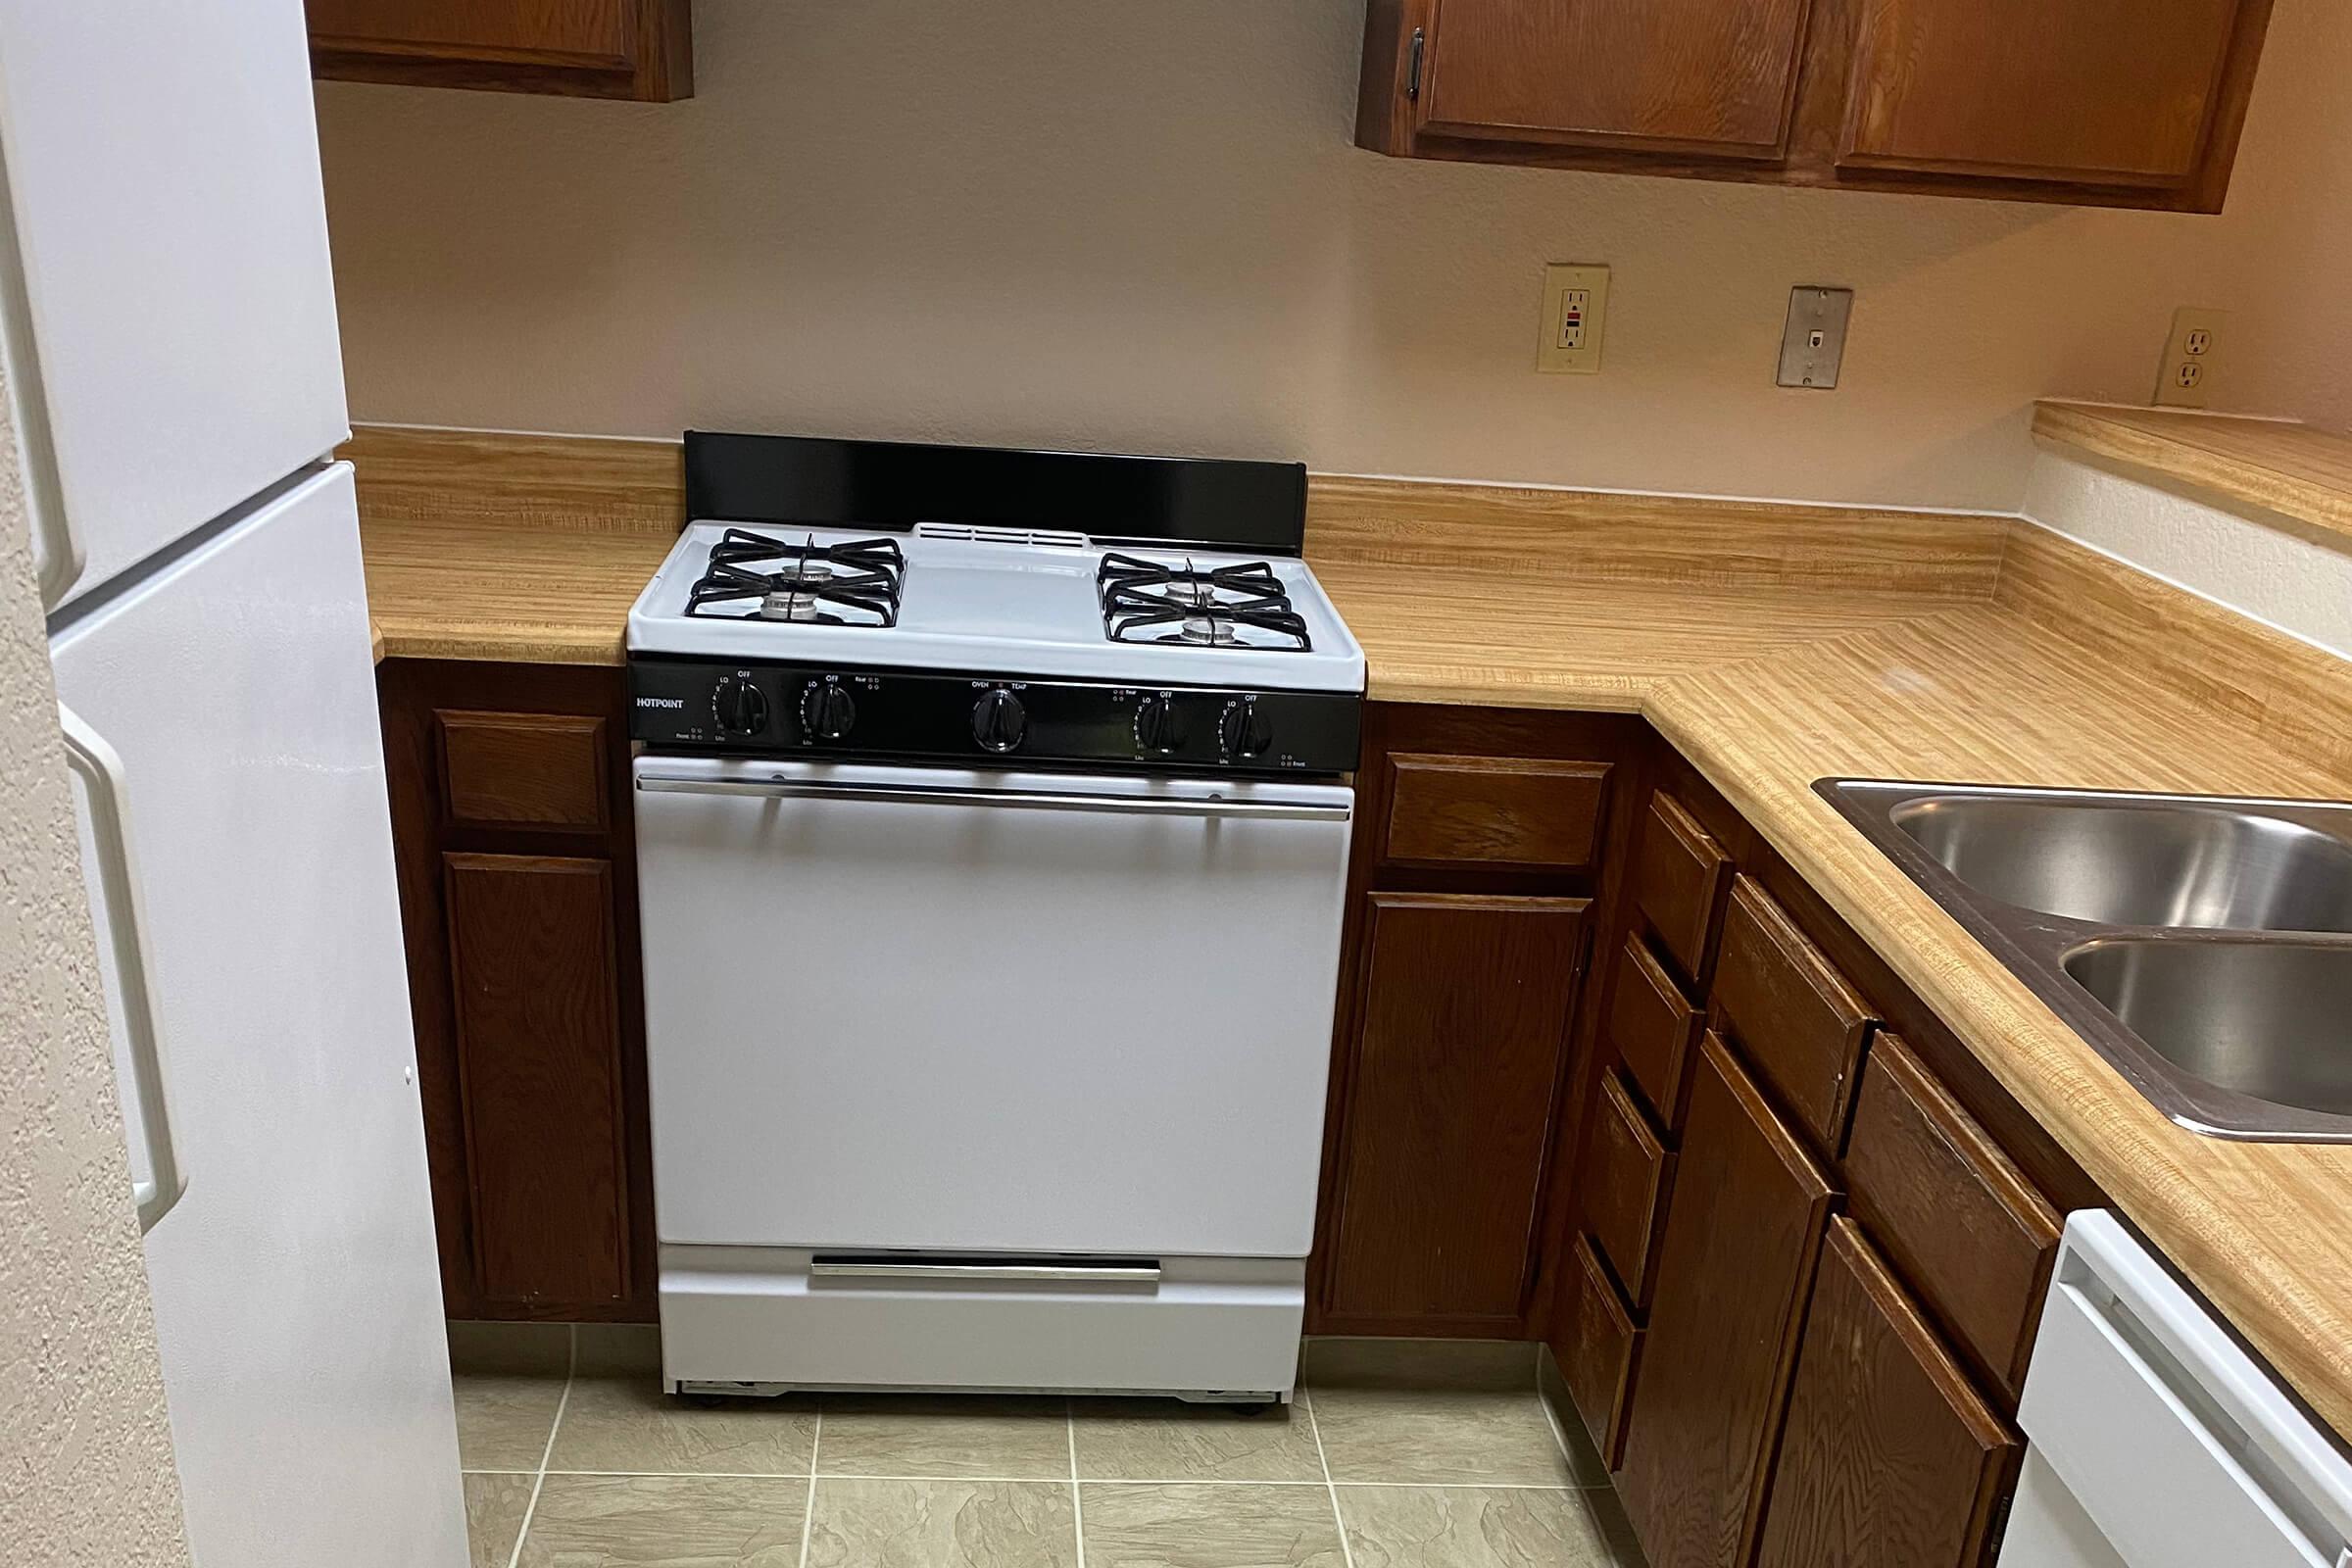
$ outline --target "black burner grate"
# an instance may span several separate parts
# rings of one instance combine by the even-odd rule
[[[820,547],[810,535],[799,543],[731,527],[710,550],[706,574],[690,588],[685,612],[691,616],[884,627],[897,624],[905,568],[904,553],[896,539],[877,538]]]
[[[1287,591],[1268,564],[1257,562],[1203,570],[1111,553],[1104,555],[1098,571],[1098,589],[1106,637],[1111,641],[1311,652],[1311,642],[1304,617],[1294,609]]]

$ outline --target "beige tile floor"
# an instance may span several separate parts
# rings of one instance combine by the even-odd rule
[[[1252,1414],[1161,1400],[824,1396],[702,1407],[669,1397],[615,1341],[584,1342],[553,1365],[513,1358],[457,1377],[461,1448],[475,1568],[1633,1568],[1641,1559],[1582,1433],[1562,1430],[1537,1393],[1533,1348],[1310,1343],[1295,1403]]]

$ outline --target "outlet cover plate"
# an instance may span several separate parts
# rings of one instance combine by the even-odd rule
[[[2152,402],[2163,407],[2205,408],[2210,401],[2219,355],[2229,318],[2225,311],[2183,306],[2175,312]]]
[[[1853,300],[1852,289],[1800,284],[1791,291],[1779,363],[1777,385],[1824,390],[1837,388]]]
[[[1555,264],[1545,267],[1542,316],[1540,319],[1538,369],[1549,373],[1596,374],[1601,368],[1602,340],[1611,272],[1607,266]]]

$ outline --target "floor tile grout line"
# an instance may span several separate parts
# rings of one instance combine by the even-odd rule
[[[1070,1465],[1070,1486],[1073,1508],[1073,1524],[1076,1553],[1075,1568],[1085,1568],[1085,1554],[1082,1493],[1079,1480],[1079,1466],[1075,1436],[1075,1399],[1065,1396],[1065,1429],[1068,1442]]]
[[[565,1380],[543,1450],[531,1493],[508,1561],[508,1568],[517,1568],[544,1486],[555,1446],[576,1374],[577,1352],[577,1330],[575,1324],[568,1338]]]
[[[1610,1490],[1605,1487],[1564,1483],[1525,1483],[1471,1478],[1388,1482],[1339,1482],[1320,1479],[1287,1480],[1180,1476],[1176,1477],[1081,1477],[1080,1485],[1102,1488],[1240,1488],[1373,1490],[1471,1490],[1570,1493]],[[872,1473],[827,1473],[812,1477],[797,1472],[752,1472],[550,1469],[549,1476],[646,1479],[729,1480],[797,1480],[1055,1487],[1066,1483],[1062,1475],[1004,1475]],[[532,1472],[469,1472],[479,1474],[528,1474]]]
[[[815,1497],[819,1472],[819,1451],[821,1445],[823,1403],[820,1398],[814,1415],[809,1461],[809,1473],[805,1501],[803,1533],[799,1557],[800,1568],[807,1568],[811,1544]]]
[[[1319,1417],[1311,1392],[1302,1388],[1299,1395],[1306,1404],[1310,1431],[1314,1438],[1319,1463],[1323,1471],[1324,1483],[1342,1547],[1346,1568],[1354,1568],[1351,1546],[1345,1515],[1342,1509],[1337,1486],[1331,1472],[1320,1430]]]

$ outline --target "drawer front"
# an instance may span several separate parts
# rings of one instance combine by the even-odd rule
[[[1653,795],[1642,831],[1635,880],[1636,900],[1667,950],[1688,976],[1701,976],[1714,929],[1723,887],[1731,872],[1731,860],[1718,844],[1673,797],[1661,792]]]
[[[1863,1073],[1845,1163],[1853,1211],[1877,1244],[1996,1381],[2013,1396],[2021,1393],[2032,1333],[2061,1237],[2061,1217],[1896,1037],[1882,1035],[1873,1041]]]
[[[1610,763],[1593,761],[1500,759],[1400,753],[1391,759],[1391,804],[1383,848],[1384,860],[1421,864],[1494,866],[1576,870],[1593,864],[1604,811]]]
[[[1572,1248],[1571,1284],[1563,1355],[1559,1357],[1562,1378],[1608,1469],[1615,1471],[1621,1459],[1625,1433],[1625,1418],[1642,1336],[1597,1258],[1590,1238],[1579,1234]]]
[[[1825,1149],[1838,1148],[1854,1090],[1861,1052],[1875,1021],[1867,1004],[1755,882],[1738,878],[1727,913],[1713,995],[1744,1055]]]
[[[437,712],[445,804],[454,825],[508,829],[602,832],[609,822],[605,720],[591,715],[441,710]]]
[[[1637,1307],[1645,1304],[1657,1221],[1672,1171],[1673,1156],[1616,1071],[1605,1073],[1588,1133],[1579,1174],[1587,1227]]]
[[[1652,953],[1641,933],[1634,933],[1620,956],[1610,999],[1608,1033],[1633,1083],[1667,1125],[1678,1119],[1690,1062],[1702,1018]]]

